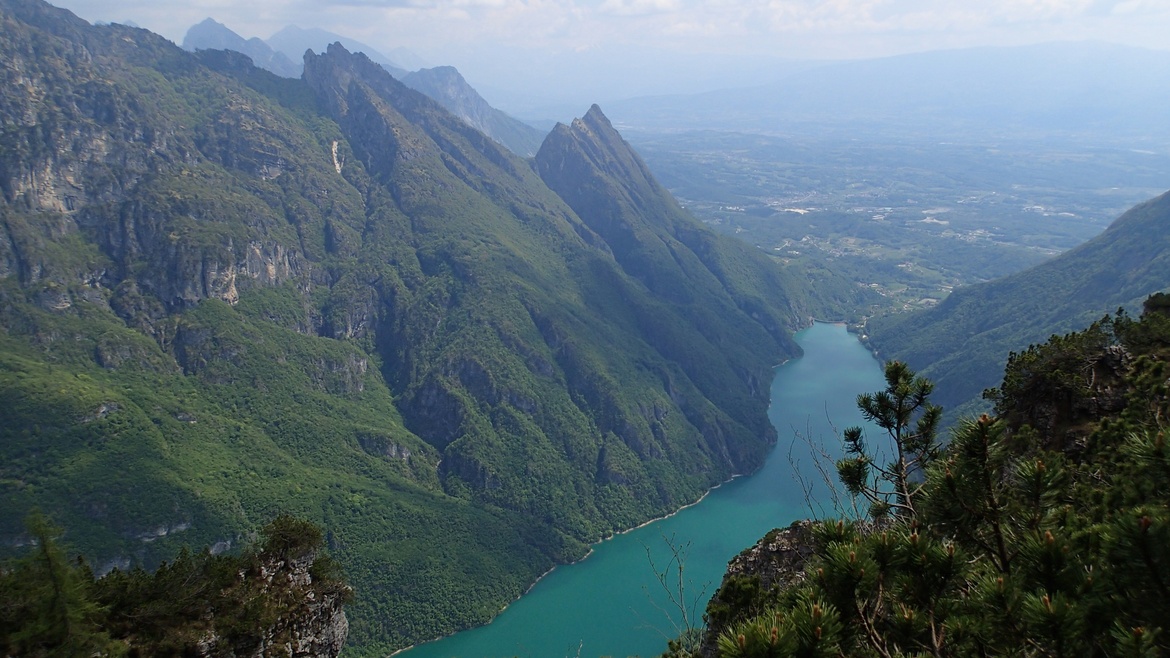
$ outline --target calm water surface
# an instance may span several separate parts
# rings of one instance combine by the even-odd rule
[[[780,440],[761,470],[751,476],[739,478],[711,492],[703,501],[665,519],[595,545],[593,553],[580,563],[557,568],[488,625],[405,651],[401,658],[471,658],[513,656],[533,657],[657,656],[665,650],[666,638],[678,635],[678,615],[655,577],[651,559],[661,572],[671,558],[667,540],[685,546],[686,599],[698,602],[697,617],[719,582],[730,559],[772,529],[811,515],[804,490],[793,473],[795,463],[808,482],[818,482],[804,435],[836,449],[839,444],[833,430],[863,423],[855,405],[856,395],[885,387],[879,364],[842,325],[817,324],[795,336],[806,355],[776,368],[769,414]],[[813,498],[827,499],[822,485]]]

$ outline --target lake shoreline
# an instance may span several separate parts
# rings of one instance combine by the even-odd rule
[[[503,606],[490,620],[483,624],[466,628],[417,644],[413,644],[390,653],[389,658],[423,645],[442,640],[462,632],[476,628],[481,628],[489,625],[512,605],[528,594],[543,580],[559,567],[575,565],[584,561],[593,555],[596,547],[618,536],[627,534],[648,526],[671,518],[685,510],[701,503],[714,491],[746,474],[734,474],[727,479],[712,486],[692,502],[682,506],[667,514],[650,519],[638,525],[611,534],[590,545],[589,550],[579,559],[561,564],[556,564],[537,577],[525,590],[522,594]]]
[[[813,328],[817,324],[824,324],[838,326],[845,326],[848,332],[850,326],[846,320],[826,320],[818,319],[814,317],[809,317],[810,321],[808,325],[793,334]],[[790,362],[792,358],[787,358],[771,367],[774,370],[781,367]],[[800,358],[799,356],[793,358]]]

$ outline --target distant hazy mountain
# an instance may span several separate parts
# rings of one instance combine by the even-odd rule
[[[954,135],[972,131],[1006,134],[1063,131],[1121,133],[1137,136],[1170,134],[1170,125],[1165,120],[1165,109],[1170,102],[1170,53],[1099,43],[1055,43],[1024,47],[986,48],[929,52],[880,59],[829,64],[791,74],[775,85],[722,91],[694,96],[636,99],[610,105],[610,114],[620,123],[646,127],[789,130],[802,125],[864,125]]]
[[[998,385],[1009,353],[1046,340],[1050,335],[1079,329],[1122,306],[1137,310],[1147,295],[1170,288],[1170,192],[1127,211],[1099,236],[1043,264],[1006,278],[958,289],[934,309],[872,320],[869,327],[871,345],[879,350],[880,358],[902,360],[938,383],[936,401],[951,408],[978,398],[984,388]]]
[[[303,66],[299,57],[294,60],[282,53],[274,50],[262,40],[255,37],[246,39],[210,17],[188,29],[181,46],[186,50],[191,51],[210,49],[231,50],[245,54],[259,67],[283,77],[295,78],[300,76]]]
[[[306,51],[311,50],[317,53],[325,52],[331,43],[341,43],[348,51],[363,53],[373,61],[379,64],[397,78],[401,79],[408,71],[404,66],[390,59],[371,46],[319,28],[301,28],[290,24],[267,39],[267,43],[276,50],[283,53],[294,61],[301,61]]]
[[[454,67],[442,66],[412,72],[400,78],[406,85],[436,100],[449,111],[502,144],[514,152],[525,157],[535,155],[544,137],[544,133],[490,106]]]

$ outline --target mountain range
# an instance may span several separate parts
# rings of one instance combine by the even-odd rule
[[[246,39],[212,18],[208,18],[188,29],[182,44],[185,50],[194,51],[211,49],[230,50],[246,54],[255,65],[282,77],[298,78],[303,70],[302,58],[306,51],[323,52],[331,43],[340,43],[352,52],[361,52],[400,79],[409,71],[368,45],[319,28],[304,29],[291,24],[265,40],[255,37]],[[399,49],[404,58],[412,62],[421,61],[408,50]]]
[[[246,40],[223,25],[209,18],[189,29],[184,39],[183,48],[192,51],[208,49],[232,50],[247,55],[255,65],[282,77],[299,78],[304,65],[291,63],[300,61],[305,51],[323,51],[332,43],[340,43],[350,51],[364,53],[402,82],[437,101],[455,115],[523,157],[534,156],[544,136],[542,132],[490,106],[454,67],[419,68],[409,72],[366,45],[317,28],[307,30],[292,26],[285,27],[266,42],[255,37]],[[404,49],[397,49],[406,62],[419,63],[421,59]]]
[[[547,135],[533,159],[524,160],[388,73],[383,66],[338,44],[305,56],[301,79],[281,78],[231,50],[185,51],[151,32],[122,25],[94,26],[38,0],[0,0],[0,55],[7,64],[0,99],[0,409],[0,552],[14,553],[29,542],[21,521],[34,507],[48,511],[98,572],[168,560],[184,545],[232,551],[280,512],[317,522],[355,589],[348,654],[373,656],[486,620],[555,564],[583,556],[590,542],[678,508],[730,476],[756,469],[777,437],[766,417],[772,365],[800,353],[789,333],[816,317],[835,317],[859,294],[855,285],[831,275],[788,271],[759,250],[711,232],[678,206],[597,107]]]
[[[406,68],[367,44],[318,28],[302,28],[290,24],[265,40],[274,49],[283,53],[294,61],[301,61],[306,51],[324,52],[331,43],[340,43],[349,51],[362,53],[381,66],[397,78],[400,78],[408,72]],[[403,51],[412,59],[418,59],[407,51]]]
[[[301,73],[300,57],[291,58],[284,53],[273,49],[268,43],[257,37],[246,39],[210,17],[191,27],[187,32],[181,45],[186,50],[192,51],[210,49],[232,50],[247,55],[255,65],[282,77],[293,78],[299,77]]]

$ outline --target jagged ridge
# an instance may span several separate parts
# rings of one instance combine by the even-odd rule
[[[182,48],[192,51],[208,49],[231,50],[247,55],[257,66],[280,76],[292,78],[299,77],[301,73],[301,67],[283,53],[275,51],[266,43],[257,37],[246,39],[210,17],[189,28],[184,37]]]

